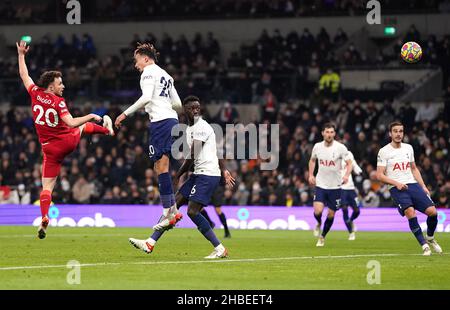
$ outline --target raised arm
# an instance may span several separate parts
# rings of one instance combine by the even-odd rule
[[[130,115],[134,113],[140,109],[144,107],[151,101],[153,94],[156,82],[150,74],[141,78],[142,80],[141,84],[142,92],[141,96],[134,104],[129,107],[122,113],[116,118],[115,123],[116,128],[120,128],[122,122]]]
[[[172,106],[172,107],[175,111],[180,112],[182,109],[182,103],[180,98],[176,90],[174,85],[172,85],[172,86],[169,91],[170,91],[170,95]]]
[[[26,42],[22,41],[19,42],[21,43],[16,43],[18,53],[18,57],[19,73],[25,87],[28,90],[30,86],[34,84],[34,83],[30,76],[29,75],[25,60],[25,56],[26,54],[29,50],[29,46],[26,45]]]

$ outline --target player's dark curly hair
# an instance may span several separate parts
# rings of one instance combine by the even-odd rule
[[[200,99],[197,97],[193,95],[189,95],[191,96],[186,96],[188,97],[184,98],[183,102],[183,106],[189,103],[189,102],[193,102],[196,101],[200,102]]]
[[[37,85],[42,88],[47,89],[51,83],[53,83],[56,78],[62,78],[62,73],[59,71],[45,71],[40,77],[38,81]]]
[[[138,43],[137,46],[136,51],[135,49],[134,54],[144,55],[147,56],[152,59],[156,62],[158,61],[158,58],[160,54],[153,45],[154,44],[146,43]]]

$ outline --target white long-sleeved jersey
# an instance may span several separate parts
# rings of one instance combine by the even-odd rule
[[[145,67],[141,75],[140,84],[142,95],[137,101],[124,112],[128,116],[144,106],[146,111],[149,115],[150,121],[155,122],[171,118],[178,119],[177,112],[173,109],[181,107],[181,101],[177,92],[174,86],[174,79],[163,69],[154,63]]]

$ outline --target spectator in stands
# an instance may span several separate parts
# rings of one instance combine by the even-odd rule
[[[90,203],[90,199],[94,189],[94,187],[92,183],[88,183],[85,177],[84,176],[80,176],[76,182],[74,183],[72,191],[74,201],[77,203],[84,204],[88,204]]]
[[[439,113],[438,106],[429,102],[428,101],[425,105],[421,105],[418,110],[415,119],[416,122],[429,121],[431,121],[435,119]]]
[[[402,106],[400,109],[400,113],[399,113],[402,117],[402,122],[408,130],[412,129],[413,124],[416,117],[416,113],[417,113],[416,109],[413,107],[412,106],[410,101],[405,102],[405,106]]]
[[[24,205],[31,204],[31,193],[26,187],[24,184],[19,184],[16,189],[12,190],[10,194],[10,198],[9,203],[14,204],[19,204]]]
[[[216,117],[217,121],[221,126],[225,126],[227,124],[232,124],[239,123],[239,114],[236,108],[232,106],[230,102],[226,101],[223,105],[218,114]]]
[[[334,38],[334,42],[335,46],[339,47],[340,46],[347,42],[348,38],[346,33],[345,33],[341,27],[340,26],[337,30],[336,34]]]
[[[404,41],[407,42],[412,41],[416,42],[420,44],[422,42],[420,41],[421,37],[420,32],[419,32],[414,24],[412,24],[408,30],[404,38]]]
[[[266,88],[263,95],[261,103],[263,113],[262,113],[264,121],[269,119],[270,123],[275,123],[277,116],[278,109],[277,104],[277,99],[270,89]]]
[[[365,180],[363,183],[363,198],[362,203],[364,207],[378,207],[380,203],[380,199],[378,195],[373,191],[371,187],[370,180]]]
[[[333,71],[334,70],[330,68],[320,77],[319,84],[319,90],[321,91],[325,98],[327,98],[332,99],[335,103],[338,99],[340,90],[340,78],[339,74]]]

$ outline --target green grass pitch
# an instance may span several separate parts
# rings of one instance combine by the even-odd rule
[[[315,248],[316,240],[310,231],[277,231],[243,230],[232,231],[232,238],[222,240],[229,250],[230,258],[211,262],[203,259],[213,249],[199,232],[193,229],[175,229],[168,232],[161,238],[153,253],[146,254],[128,244],[128,237],[147,238],[151,229],[121,228],[49,228],[47,238],[43,240],[37,240],[35,227],[13,227],[1,226],[0,231],[0,289],[172,289],[176,290],[193,289],[254,289],[370,289],[450,289],[450,256],[445,254],[450,248],[450,234],[438,233],[436,237],[444,251],[444,255],[421,256],[421,250],[411,233],[358,232],[356,241],[348,241],[346,232],[330,231],[324,248]],[[80,262],[80,284],[69,285],[66,279],[70,270],[66,265],[71,259]],[[367,274],[372,271],[366,266],[371,259],[380,262],[380,284],[368,285]],[[223,237],[223,231],[215,230],[219,237]]]

